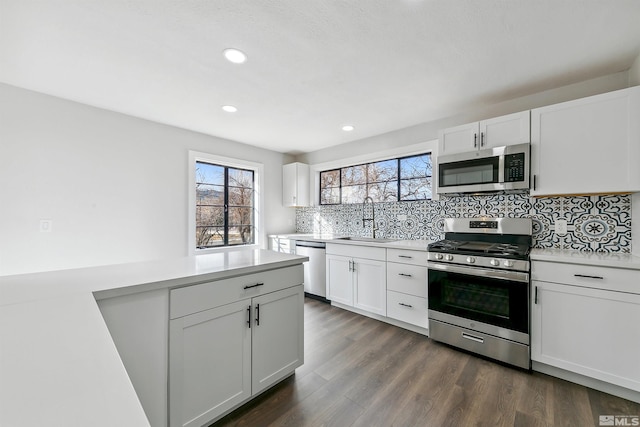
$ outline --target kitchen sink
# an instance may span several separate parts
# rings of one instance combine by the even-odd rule
[[[394,242],[399,240],[400,239],[380,238],[356,237],[352,237],[348,236],[350,237],[342,237],[335,239],[338,240],[356,241],[365,242],[376,242],[381,243]]]

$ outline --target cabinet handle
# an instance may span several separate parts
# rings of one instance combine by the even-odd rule
[[[477,133],[474,133],[474,148],[478,147],[477,146]]]
[[[605,277],[599,276],[586,275],[578,274],[574,274],[575,277],[582,278],[596,279],[603,280],[604,278]]]
[[[534,293],[534,304],[538,305],[538,286],[535,286]]]
[[[399,258],[412,259],[413,259],[413,256],[402,255],[398,255]]]
[[[356,272],[355,263],[355,261],[352,261],[352,271],[355,272]]]
[[[262,286],[265,284],[263,283],[259,283],[252,285],[248,285],[244,286],[244,290],[245,290],[257,287]]]
[[[484,145],[484,132],[481,132],[481,139],[480,146],[483,147]]]
[[[410,308],[413,308],[413,306],[405,303],[400,302],[399,304],[398,302],[399,305]]]
[[[251,306],[248,306],[247,311],[248,318],[247,323],[249,328],[251,328]]]
[[[485,340],[481,337],[474,336],[463,332],[462,335],[463,338],[474,341],[479,343],[483,343],[484,341]]]
[[[536,190],[536,186],[537,176],[535,175],[533,175],[533,188],[534,192]]]
[[[399,276],[408,277],[412,277],[412,275],[410,274],[402,273],[398,273]]]
[[[259,308],[260,304],[256,304],[255,314],[255,318],[256,324],[257,325],[259,326],[260,322],[259,315]]]

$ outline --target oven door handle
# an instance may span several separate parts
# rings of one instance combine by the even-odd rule
[[[429,262],[427,264],[428,269],[438,270],[448,272],[481,277],[491,278],[510,281],[515,281],[525,283],[529,283],[529,274],[524,272],[484,269],[480,268],[430,262]]]

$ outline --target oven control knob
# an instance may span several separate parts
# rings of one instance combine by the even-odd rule
[[[491,259],[490,262],[491,265],[494,266],[499,266],[500,263],[499,260],[495,259]]]
[[[445,255],[445,260],[448,261],[452,261],[453,259],[453,255],[449,254]]]
[[[507,267],[512,267],[514,266],[514,262],[511,260],[505,260],[504,262],[504,266]]]
[[[443,254],[439,253],[437,253],[436,255],[435,253],[435,258],[438,260],[442,260],[443,258]]]
[[[475,263],[476,259],[475,257],[469,256],[470,257],[466,257],[468,258],[466,259],[468,263]]]

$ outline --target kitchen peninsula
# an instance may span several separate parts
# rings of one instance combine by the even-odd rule
[[[252,299],[279,292],[283,288],[299,291],[300,297],[294,300],[302,314],[302,263],[308,258],[262,250],[241,250],[165,260],[0,277],[0,426],[48,425],[53,426],[143,426],[167,424],[168,334],[170,319],[169,306],[174,307],[173,292],[199,288],[209,295],[211,300],[198,302],[213,306]],[[289,365],[290,372],[282,372],[272,378],[274,383],[291,374],[302,362],[301,357],[295,365]],[[133,357],[131,348],[136,345],[146,348],[146,352]],[[139,382],[157,374],[159,378],[147,385]],[[171,318],[179,319],[179,314],[172,312]],[[243,278],[257,282],[244,284]],[[127,310],[136,315],[127,317]],[[244,401],[251,399],[250,391]]]

